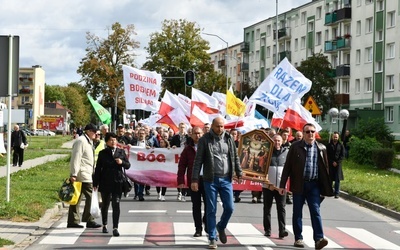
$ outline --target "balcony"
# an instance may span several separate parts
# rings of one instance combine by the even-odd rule
[[[33,94],[33,90],[24,88],[19,90],[19,94]]]
[[[336,11],[334,11],[330,13],[326,13],[325,18],[325,25],[328,26],[334,24],[337,20],[337,15]]]
[[[349,99],[349,94],[336,94],[335,96],[335,100],[336,104],[341,105],[349,105],[350,103],[349,101],[350,97]]]
[[[346,35],[350,38],[338,37],[336,40],[336,49],[339,50],[347,50],[351,48],[351,40],[349,35]]]
[[[279,52],[279,61],[281,61],[286,57],[290,62],[291,60],[291,51],[281,51],[283,52]]]
[[[335,78],[336,76],[336,69],[332,69],[328,71],[327,75],[330,77]]]
[[[249,70],[249,63],[241,63],[241,71],[244,72],[248,72]]]
[[[336,77],[339,78],[345,78],[350,77],[350,65],[348,64],[342,64],[344,65],[340,65],[336,67]]]
[[[218,68],[220,68],[225,67],[226,63],[225,64],[225,59],[221,60],[219,60],[218,63]]]
[[[330,53],[335,52],[337,48],[336,41],[337,40],[333,40],[329,41],[325,41],[325,53]]]
[[[249,42],[245,42],[241,44],[240,49],[241,52],[246,52],[248,53],[250,49],[250,47]]]
[[[352,16],[351,10],[352,11],[351,7],[346,7],[338,10],[336,10],[337,15],[336,16],[336,21],[339,22],[349,20],[351,20]]]
[[[290,28],[282,28],[278,30],[278,39],[283,39],[290,38],[291,35]],[[274,30],[273,37],[274,41],[276,38],[276,30]]]
[[[33,83],[33,78],[31,77],[19,77],[20,82],[25,83]]]

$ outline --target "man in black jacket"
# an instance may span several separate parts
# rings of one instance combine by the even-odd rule
[[[331,178],[332,182],[335,182],[334,187],[334,194],[335,198],[339,198],[340,181],[344,179],[342,168],[342,161],[345,155],[345,149],[343,145],[339,140],[339,134],[338,132],[334,132],[332,136],[332,140],[330,142],[327,147],[327,153],[329,165],[329,171]]]
[[[17,166],[22,167],[23,160],[24,154],[24,148],[26,147],[27,143],[26,137],[23,131],[20,130],[18,125],[14,125],[14,130],[11,135],[11,146],[13,151],[13,166]]]

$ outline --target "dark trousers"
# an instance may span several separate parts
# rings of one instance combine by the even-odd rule
[[[165,187],[163,187],[159,188],[161,187],[156,187],[157,193],[160,193],[160,188],[161,190],[161,195],[165,196],[167,188]]]
[[[20,167],[22,165],[23,161],[24,153],[24,149],[21,149],[18,145],[17,147],[13,147],[13,165],[16,166],[17,166],[17,163]]]
[[[271,233],[271,210],[273,202],[273,199],[275,199],[277,211],[278,221],[279,233],[282,234],[285,230],[286,221],[285,223],[286,214],[285,205],[286,205],[285,200],[286,202],[286,195],[280,195],[278,191],[276,190],[272,191],[266,188],[263,188],[262,190],[264,198],[263,201],[263,221],[264,231],[267,233]]]
[[[112,209],[113,228],[118,228],[119,221],[120,215],[120,202],[122,194],[123,193],[107,193],[101,192],[102,202],[101,212],[102,216],[102,224],[107,226],[108,222],[108,209],[111,201]]]
[[[94,222],[94,217],[90,214],[91,200],[92,195],[93,187],[92,183],[82,183],[81,193],[77,204],[75,205],[69,205],[68,218],[68,223],[71,224],[79,224],[81,220],[80,219],[80,213],[79,209],[81,200],[83,195],[85,196],[85,203],[84,210],[82,216],[82,222]]]
[[[202,178],[199,179],[198,187],[198,191],[196,192],[191,192],[192,209],[192,213],[196,231],[202,231],[203,227],[202,228],[202,223],[204,223],[205,227],[205,232],[208,233],[207,231],[206,218],[205,216],[202,217],[201,207],[202,205],[202,197],[204,201],[204,211],[206,211],[205,192]]]
[[[144,193],[143,194],[145,186],[142,184],[141,184],[134,182],[134,190],[135,196],[142,197],[143,197]]]

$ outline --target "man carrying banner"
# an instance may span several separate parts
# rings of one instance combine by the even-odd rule
[[[193,169],[191,189],[196,193],[199,189],[199,185],[200,171],[203,167],[203,179],[206,196],[206,213],[209,243],[209,249],[217,249],[217,237],[216,232],[218,231],[220,240],[224,245],[227,241],[225,229],[234,210],[232,178],[235,174],[238,179],[238,183],[241,183],[242,177],[242,170],[240,166],[237,150],[234,140],[229,134],[224,131],[224,119],[221,117],[217,117],[212,122],[211,128],[210,132],[205,134],[199,141]],[[216,223],[217,201],[218,193],[220,196],[224,210],[218,223]]]

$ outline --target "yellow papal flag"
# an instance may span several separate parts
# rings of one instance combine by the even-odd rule
[[[240,116],[244,114],[246,108],[246,104],[234,95],[232,88],[232,86],[227,90],[226,99],[226,114],[232,114],[230,115]]]

